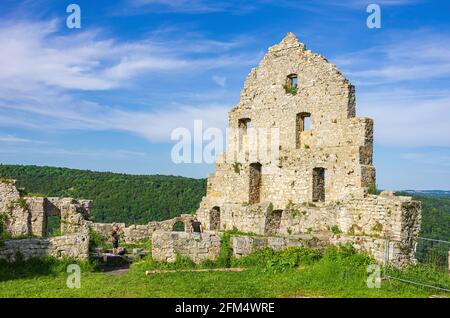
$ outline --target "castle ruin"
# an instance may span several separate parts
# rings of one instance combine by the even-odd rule
[[[351,243],[356,249],[369,253],[381,263],[388,252],[393,264],[400,267],[415,261],[415,251],[421,218],[421,204],[410,197],[395,196],[390,190],[375,195],[376,178],[373,163],[373,120],[356,117],[355,89],[336,67],[321,56],[309,50],[290,32],[280,43],[270,48],[258,66],[251,71],[245,82],[240,101],[229,113],[229,127],[231,132],[225,153],[217,157],[216,172],[208,177],[207,192],[195,214],[207,230],[200,241],[190,233],[172,232],[174,222],[182,221],[187,232],[192,215],[182,215],[178,218],[161,222],[151,222],[145,225],[120,226],[126,243],[152,237],[152,256],[156,260],[174,261],[177,254],[186,255],[196,262],[219,257],[221,232],[234,229],[259,235],[241,235],[233,237],[231,243],[235,257],[240,257],[266,246],[277,249],[293,246],[321,247],[331,244]],[[31,235],[38,237],[20,241],[8,240],[0,250],[0,259],[12,259],[17,252],[33,257],[46,254],[82,258],[88,257],[89,229],[108,236],[113,224],[102,224],[89,221],[90,201],[67,198],[22,198],[13,183],[0,182],[0,211],[7,211],[7,230],[12,236]],[[54,215],[61,217],[61,237],[45,238],[48,218]]]

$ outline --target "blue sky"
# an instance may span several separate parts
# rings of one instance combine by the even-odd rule
[[[0,163],[47,165],[138,174],[169,174],[204,178],[215,166],[206,164],[174,164],[171,160],[171,150],[176,141],[170,140],[170,132],[177,127],[191,127],[194,119],[202,119],[205,127],[225,128],[228,110],[237,102],[245,78],[267,49],[281,40],[289,32],[293,32],[310,49],[325,56],[340,68],[357,88],[357,115],[375,119],[375,160],[378,187],[394,189],[450,189],[450,1],[392,0],[307,1],[273,0],[258,1],[148,0],[88,1],[37,0],[23,1],[1,0],[0,8]],[[67,29],[66,24],[66,6],[76,2],[81,8],[82,29]],[[366,25],[368,3],[381,5],[382,29],[369,29]]]

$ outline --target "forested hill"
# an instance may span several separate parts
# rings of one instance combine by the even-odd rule
[[[397,195],[403,195],[412,196],[417,200],[422,201],[422,215],[420,235],[421,237],[441,240],[450,241],[450,194],[446,191],[441,191],[437,190],[431,191],[416,191],[410,190],[407,192],[398,192]]]
[[[194,212],[206,191],[206,180],[172,176],[152,175],[148,176],[142,175],[131,175],[106,172],[97,172],[64,168],[14,165],[0,165],[0,177],[13,179],[17,180],[18,187],[25,188],[25,193],[33,195],[50,196],[63,196],[95,200],[91,215],[96,222],[124,222],[128,224],[143,224],[148,222],[168,219],[181,214]]]

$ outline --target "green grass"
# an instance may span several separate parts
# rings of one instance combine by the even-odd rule
[[[96,271],[95,264],[82,263],[81,289],[70,289],[66,287],[67,274],[65,269],[70,260],[60,261],[52,260],[22,262],[15,264],[0,263],[0,297],[204,297],[208,298],[243,297],[297,297],[301,296],[340,297],[427,297],[440,292],[395,281],[383,281],[380,289],[369,289],[366,284],[367,276],[366,267],[374,261],[370,257],[355,252],[350,247],[328,248],[323,254],[303,248],[294,248],[280,252],[276,252],[266,249],[239,260],[231,259],[229,265],[246,267],[244,272],[209,272],[205,273],[185,272],[159,274],[146,276],[144,271],[156,268],[175,269],[205,267],[215,267],[215,263],[196,265],[180,256],[175,264],[153,262],[150,257],[133,264],[129,273],[121,275],[113,275]],[[424,278],[430,273],[426,270],[409,272],[416,278]],[[449,283],[448,272],[445,277],[440,275],[441,283]]]

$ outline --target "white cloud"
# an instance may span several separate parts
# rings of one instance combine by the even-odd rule
[[[151,80],[153,75],[158,72],[172,75],[177,72],[201,73],[207,70],[254,64],[258,53],[242,54],[231,51],[245,43],[241,37],[227,42],[205,39],[198,36],[191,38],[172,38],[165,42],[158,37],[148,36],[142,40],[131,42],[121,42],[112,38],[101,39],[99,31],[83,31],[63,36],[59,35],[56,20],[48,22],[40,22],[4,23],[0,29],[0,105],[0,126],[50,131],[55,130],[112,130],[129,132],[157,142],[170,140],[171,130],[178,127],[189,127],[197,118],[205,121],[205,127],[225,127],[227,111],[231,105],[218,105],[213,102],[208,104],[188,105],[172,103],[168,106],[151,104],[139,111],[98,103],[80,91],[97,91],[119,89],[136,84],[131,81],[139,75],[146,74],[145,82]],[[225,85],[225,78],[216,77],[219,85]]]
[[[38,96],[39,101],[10,104],[5,103],[0,100],[0,126],[7,126],[49,131],[62,130],[121,131],[134,134],[155,142],[166,142],[170,140],[170,135],[173,129],[180,127],[192,129],[194,120],[203,120],[205,128],[211,127],[224,128],[226,124],[226,115],[231,105],[199,105],[195,106],[174,104],[159,108],[159,110],[137,111],[125,110],[102,105],[92,102],[75,100],[72,96],[47,95]]]
[[[243,14],[257,10],[260,8],[267,8],[267,6],[277,6],[281,7],[303,9],[317,11],[324,10],[324,7],[332,6],[336,8],[341,7],[345,9],[358,9],[366,8],[371,2],[364,0],[329,0],[319,3],[314,0],[305,0],[301,1],[295,0],[266,0],[258,2],[253,1],[231,0],[217,0],[213,1],[207,0],[130,0],[128,1],[133,7],[150,9],[154,12],[191,13],[232,12],[238,14]],[[376,3],[382,6],[402,6],[416,4],[422,0],[377,0]]]
[[[450,148],[450,92],[448,88],[450,84],[450,36],[428,30],[391,33],[384,37],[385,43],[333,59],[333,62],[343,69],[343,73],[356,85],[357,93],[357,107],[358,115],[374,118],[375,124],[375,142],[386,145],[416,147],[442,146]]]
[[[62,36],[58,35],[58,21],[54,20],[47,22],[33,22],[11,23],[6,22],[0,25],[0,70],[0,89],[8,89],[20,87],[26,88],[37,85],[61,89],[92,90],[107,90],[125,86],[128,82],[123,80],[132,78],[143,73],[167,71],[194,71],[217,68],[229,65],[240,65],[252,63],[255,56],[237,54],[229,55],[225,53],[243,42],[237,41],[224,42],[199,39],[175,39],[164,42],[151,38],[146,38],[133,42],[119,42],[112,38],[100,39],[100,31],[84,31]],[[202,55],[197,53],[210,53]]]

